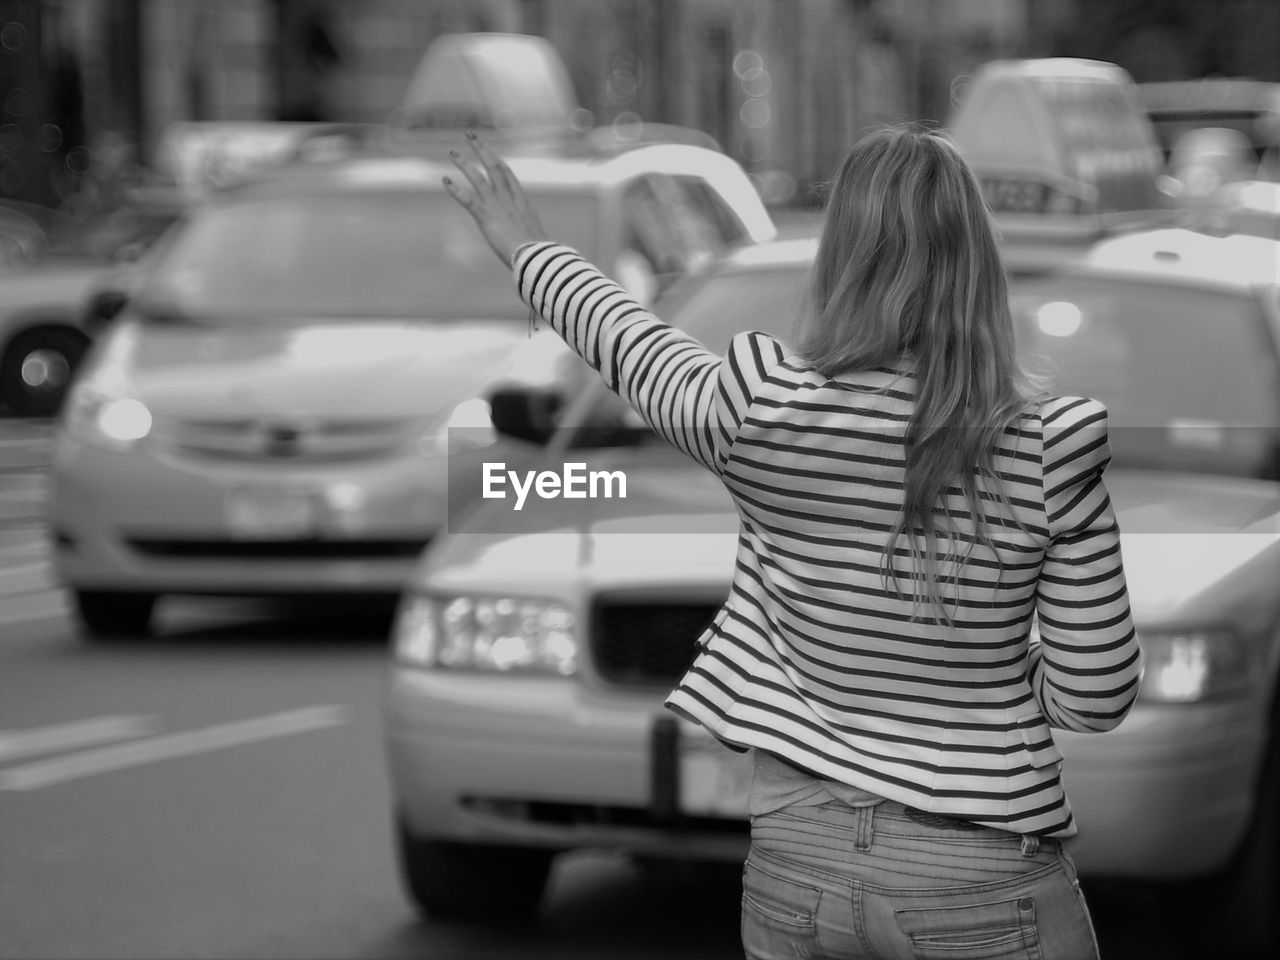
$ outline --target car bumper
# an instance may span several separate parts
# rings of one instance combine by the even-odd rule
[[[395,801],[410,830],[419,837],[457,841],[515,843],[566,849],[601,848],[663,858],[720,861],[742,860],[748,847],[748,829],[743,810],[729,810],[738,798],[744,802],[750,772],[749,757],[724,749],[699,729],[675,720],[663,707],[661,693],[596,696],[570,681],[554,678],[488,677],[397,668],[392,676],[387,704],[386,750]],[[708,777],[725,776],[717,799],[707,793],[717,787]],[[684,774],[683,792],[672,778]]]
[[[360,463],[291,465],[223,463],[102,450],[62,438],[55,449],[47,517],[54,536],[56,569],[64,585],[80,589],[257,595],[327,592],[398,593],[430,536],[445,524],[447,479],[443,465],[417,457],[391,457]],[[263,514],[257,525],[245,504]]]
[[[1138,704],[1118,729],[1104,734],[1084,735],[1055,731],[1064,756],[1063,777],[1080,832],[1068,847],[1082,872],[1095,875],[1168,880],[1210,875],[1225,866],[1247,831],[1254,810],[1259,772],[1266,743],[1266,709],[1259,703],[1249,700],[1217,704],[1169,705]]]
[[[654,732],[671,720],[658,695],[601,698],[568,681],[483,676],[394,668],[387,698],[386,748],[395,801],[411,829],[419,836],[462,841],[521,843],[562,848],[605,847],[654,856],[712,860],[741,859],[747,844],[746,815],[702,810],[672,819],[662,808],[661,759]],[[1058,734],[1066,757],[1063,774],[1081,832],[1068,846],[1082,874],[1166,880],[1204,875],[1223,866],[1244,835],[1252,813],[1255,784],[1264,739],[1257,704],[1137,707],[1118,731],[1090,736]],[[704,732],[680,723],[681,753],[736,755],[713,744]]]

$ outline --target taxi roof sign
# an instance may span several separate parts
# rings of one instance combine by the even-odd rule
[[[494,128],[533,127],[571,128],[579,107],[567,70],[556,49],[542,36],[501,33],[457,33],[440,35],[428,46],[409,84],[398,116],[406,126],[451,127],[472,126]]]
[[[1122,214],[1158,210],[1163,204],[1156,184],[1163,162],[1153,126],[1141,107],[1133,80],[1123,68],[1107,62],[1067,58],[991,61],[979,70],[949,122],[947,131],[978,176],[993,212],[998,216],[1030,214],[1036,217]]]
[[[156,167],[159,174],[193,195],[227,186],[260,169],[319,153],[336,138],[344,143],[373,136],[373,127],[314,121],[179,121],[166,126],[156,149]]]

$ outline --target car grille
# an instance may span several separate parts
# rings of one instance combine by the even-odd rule
[[[185,559],[252,559],[319,560],[340,559],[375,560],[418,556],[428,543],[425,539],[380,539],[268,541],[187,540],[134,538],[127,541],[132,550],[151,557]]]
[[[297,463],[315,463],[365,460],[392,455],[406,446],[421,429],[421,423],[404,419],[366,420],[316,420],[283,415],[279,417],[167,421],[157,429],[157,441],[174,452],[203,459],[227,461],[267,461]]]
[[[697,601],[652,601],[627,598],[602,598],[596,605],[593,621],[592,651],[595,666],[600,677],[609,683],[632,686],[672,686],[683,674],[697,654],[697,640],[719,610],[719,602]]]

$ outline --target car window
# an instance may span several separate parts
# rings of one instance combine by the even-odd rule
[[[710,183],[700,177],[692,176],[678,176],[673,178],[683,193],[684,203],[692,218],[702,225],[706,235],[717,252],[726,248],[738,245],[747,239],[747,232],[743,225],[724,198]]]
[[[1078,277],[1016,279],[1010,294],[1024,360],[1051,379],[1051,393],[1095,397],[1109,408],[1114,464],[1247,475],[1264,472],[1272,455],[1280,412],[1276,381],[1276,355],[1257,302],[1243,295],[1178,286]]]
[[[650,174],[637,178],[623,192],[623,206],[626,229],[625,247],[641,255],[665,287],[681,276],[700,270],[726,249],[740,242],[745,236],[745,229],[720,195],[698,176],[671,176],[664,174]]]
[[[122,208],[70,228],[57,235],[47,252],[50,257],[84,258],[105,261],[131,261],[136,259],[152,245],[180,216],[180,210],[154,210]]]
[[[164,305],[155,313],[214,322],[266,322],[295,318],[401,317],[527,319],[528,311],[518,297],[508,270],[496,259],[469,216],[446,193],[363,191],[346,193],[260,197],[230,201],[203,209],[172,239],[139,295],[139,304]],[[595,245],[596,197],[580,192],[536,194],[531,198],[549,235],[589,253]]]
[[[718,254],[741,238],[742,229],[738,224],[736,232],[732,223],[737,220],[723,205],[723,201],[710,189],[704,180],[694,176],[677,177],[662,175],[654,178],[655,188],[661,198],[683,250],[685,270],[691,272],[701,268]]]
[[[658,193],[652,178],[646,175],[628,184],[623,193],[623,212],[625,223],[625,246],[639,253],[650,264],[655,275],[669,277],[686,272],[684,251],[663,199]]]

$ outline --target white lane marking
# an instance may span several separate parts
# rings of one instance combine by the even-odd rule
[[[0,562],[4,562],[10,558],[45,557],[52,555],[52,549],[46,537],[42,536],[35,536],[13,543],[0,545]]]
[[[52,573],[52,565],[48,561],[0,567],[0,596],[8,594],[30,593],[39,590],[49,590],[56,587]]]
[[[67,618],[72,614],[71,606],[65,594],[60,591],[43,591],[35,593],[25,593],[3,596],[3,604],[0,608],[0,626],[13,625],[39,620]]]
[[[152,737],[130,743],[81,752],[65,757],[0,770],[0,791],[33,790],[94,775],[288,735],[339,725],[346,722],[345,710],[342,706],[326,705],[285,712],[186,732]]]
[[[41,507],[48,501],[47,493],[42,490],[32,490],[0,490],[0,502],[11,507]]]
[[[49,479],[45,473],[23,471],[5,475],[0,483],[0,492],[8,495],[20,493],[37,494],[43,494],[49,489]]]
[[[108,716],[24,730],[0,730],[0,763],[22,758],[138,737],[155,732],[156,723],[152,716]]]

